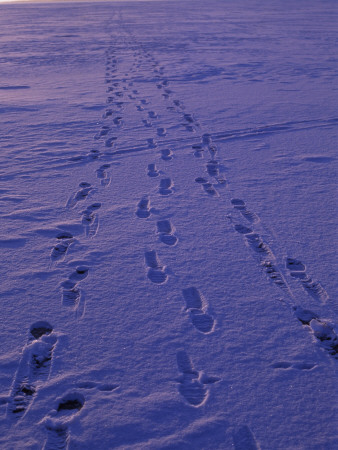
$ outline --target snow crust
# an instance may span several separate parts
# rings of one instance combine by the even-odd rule
[[[194,1],[0,5],[1,74],[0,79],[0,238],[1,260],[0,448],[5,449],[226,449],[245,450],[300,449],[333,450],[337,448],[337,380],[336,223],[337,127],[336,40],[337,4],[333,1]]]

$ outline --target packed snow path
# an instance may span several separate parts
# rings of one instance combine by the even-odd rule
[[[336,449],[335,367],[338,353],[335,269],[335,218],[334,186],[336,173],[335,136],[338,123],[333,87],[336,66],[334,58],[335,2],[308,2],[263,4],[243,0],[239,2],[156,2],[93,4],[13,5],[0,7],[2,57],[0,162],[1,248],[2,351],[0,356],[1,398],[1,448],[8,449],[267,449]]]

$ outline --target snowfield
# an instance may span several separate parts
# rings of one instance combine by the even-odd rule
[[[0,239],[1,259],[0,448],[6,450],[36,449],[202,450],[334,450],[338,448],[337,380],[336,373],[338,353],[336,252],[337,98],[337,3],[333,1],[251,1],[247,0],[169,1],[0,5]]]

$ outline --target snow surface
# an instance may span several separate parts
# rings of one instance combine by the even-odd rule
[[[335,199],[337,110],[336,53],[337,2],[331,1],[213,1],[1,5],[0,10],[0,99],[1,311],[2,315],[0,369],[1,449],[294,449],[337,449],[337,337]]]

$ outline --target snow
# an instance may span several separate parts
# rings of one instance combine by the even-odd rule
[[[4,449],[262,449],[337,449],[337,365],[336,242],[336,83],[335,33],[338,7],[334,1],[261,2],[243,1],[188,1],[23,4],[0,5],[1,55],[0,98],[1,309],[2,313],[0,368],[0,447]]]

